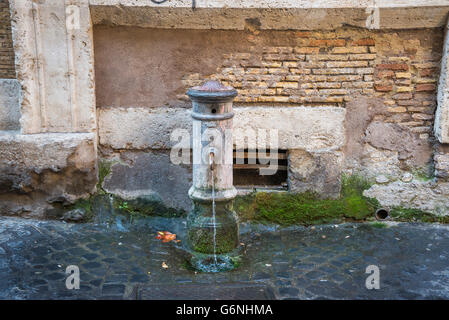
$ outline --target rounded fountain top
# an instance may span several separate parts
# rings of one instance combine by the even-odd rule
[[[208,80],[210,81],[207,81],[200,86],[193,87],[192,90],[201,91],[235,91],[235,89],[230,86],[226,86],[221,83],[221,82],[213,80]]]
[[[236,97],[238,93],[233,87],[224,85],[218,81],[208,81],[201,85],[191,88],[187,91],[187,95],[194,101],[205,102],[224,102],[232,100]]]

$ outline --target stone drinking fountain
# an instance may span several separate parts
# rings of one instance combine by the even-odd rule
[[[233,112],[232,103],[238,92],[234,88],[223,85],[216,81],[209,81],[201,86],[188,89],[187,94],[192,101],[193,135],[193,184],[188,194],[193,203],[193,208],[187,218],[187,235],[189,247],[196,253],[192,263],[196,268],[211,271],[220,271],[232,268],[229,254],[234,251],[239,244],[238,218],[233,209],[233,201],[237,193],[233,183],[233,150],[232,127]]]

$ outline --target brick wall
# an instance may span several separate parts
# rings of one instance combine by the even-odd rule
[[[384,122],[394,122],[403,124],[412,127],[412,131],[419,133],[421,138],[427,138],[432,130],[432,127],[436,105],[436,84],[438,79],[439,61],[435,60],[425,61],[419,61],[409,56],[406,55],[398,57],[391,57],[382,59],[382,63],[376,65],[375,74],[375,91],[384,98],[384,102],[388,107],[389,114]]]
[[[238,89],[239,93],[236,102],[242,104],[290,104],[313,105],[332,105],[344,107],[346,102],[360,95],[383,99],[387,110],[379,121],[401,123],[419,134],[425,140],[431,131],[436,103],[436,84],[438,77],[442,46],[442,30],[417,30],[410,32],[374,32],[353,30],[349,29],[332,32],[301,32],[289,33],[294,39],[295,45],[283,46],[254,46],[243,52],[231,52],[223,55],[223,62],[215,74],[209,75],[210,79],[217,79]],[[205,77],[199,73],[186,74],[183,81],[186,88],[200,83]]]
[[[377,56],[369,51],[374,47],[359,44],[367,43],[363,41],[350,42],[344,39],[308,39],[307,46],[283,47],[263,47],[261,52],[235,53],[226,54],[224,63],[217,74],[211,76],[233,86],[240,91],[236,101],[246,103],[292,103],[299,104],[320,103],[341,105],[344,101],[348,101],[354,93],[373,94],[373,87],[374,61]]]
[[[127,28],[112,28],[98,25],[94,30],[97,103],[99,107],[149,107],[179,106],[190,108],[191,104],[185,93],[188,88],[199,84],[206,79],[217,79],[238,89],[237,105],[295,106],[299,105],[318,106],[326,105],[345,108],[354,99],[370,100],[381,112],[376,113],[375,121],[399,123],[411,129],[425,139],[430,136],[436,104],[436,84],[438,80],[444,33],[442,29],[388,30],[380,31],[352,28],[343,28],[332,31],[274,31],[174,30]]]
[[[9,4],[8,0],[0,0],[0,78],[9,78],[7,79],[15,78],[14,53],[12,44],[11,27],[10,19]]]

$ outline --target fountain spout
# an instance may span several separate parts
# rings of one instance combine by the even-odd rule
[[[212,150],[209,154],[209,161],[210,171],[214,171],[214,166],[215,168],[214,161],[214,156],[215,156],[213,151]]]

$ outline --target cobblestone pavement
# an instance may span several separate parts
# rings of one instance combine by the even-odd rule
[[[262,284],[272,287],[277,299],[449,299],[449,226],[422,224],[389,223],[387,228],[377,228],[368,223],[318,226],[314,228],[309,227],[281,228],[256,225],[241,225],[241,241],[245,244],[239,269],[222,273],[196,273],[185,266],[185,256],[172,244],[162,243],[154,238],[156,230],[168,230],[182,235],[185,227],[184,219],[149,218],[130,226],[122,225],[68,224],[61,222],[24,220],[13,218],[0,218],[0,299],[130,299],[132,290],[138,284],[170,285],[203,284]],[[80,267],[81,286],[80,290],[68,290],[65,285],[66,276],[65,271],[68,265],[76,265]],[[377,265],[380,269],[380,290],[368,290],[365,286],[367,265]],[[162,268],[163,261],[168,265],[167,269]]]

